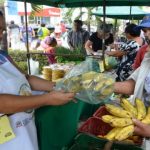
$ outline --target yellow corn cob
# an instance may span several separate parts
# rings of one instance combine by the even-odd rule
[[[129,118],[116,118],[118,117],[111,119],[110,121],[110,125],[113,127],[123,127],[133,124],[133,121]]]
[[[114,140],[115,137],[121,129],[122,128],[113,128],[112,130],[107,133],[108,134],[103,137],[107,139],[110,140]]]
[[[124,140],[133,135],[134,129],[134,125],[130,125],[128,126],[127,126],[121,129],[120,133],[119,131],[118,133],[115,137],[116,140],[120,141]]]
[[[115,116],[109,115],[104,115],[103,117],[102,115],[102,120],[106,123],[110,123],[111,121],[114,117]]]
[[[126,111],[130,112],[130,113],[134,119],[135,118],[137,117],[137,109],[131,104],[132,103],[128,101],[130,100],[124,99],[121,100],[121,105]]]
[[[137,114],[137,118],[138,120],[142,120],[146,115],[146,109],[144,104],[143,101],[137,98],[136,97],[135,103],[136,101]]]
[[[147,115],[145,117],[142,121],[143,123],[148,124],[150,125],[150,107],[148,107]]]
[[[105,105],[108,112],[115,116],[125,118],[131,118],[131,117],[130,113],[125,110],[122,109],[122,108],[109,104],[107,104]]]

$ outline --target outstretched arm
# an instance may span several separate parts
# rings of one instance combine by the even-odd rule
[[[46,94],[33,96],[34,95],[28,96],[19,96],[8,94],[0,94],[0,113],[5,114],[11,114],[13,113],[25,111],[29,109],[37,108],[42,106],[51,105],[62,105],[66,103],[67,103],[74,98],[74,93],[66,93],[58,91],[53,91],[51,92]]]
[[[116,51],[106,51],[106,54],[110,56],[116,57],[120,57],[126,54],[126,52],[118,50],[114,50]]]
[[[27,75],[27,79],[30,85],[32,90],[41,91],[51,91],[52,90],[54,85],[56,84],[53,82],[48,81],[39,77],[34,76],[30,75]]]
[[[126,81],[120,82],[116,82],[114,85],[114,92],[119,94],[123,94],[132,95],[134,91],[135,85],[135,81],[131,79]]]

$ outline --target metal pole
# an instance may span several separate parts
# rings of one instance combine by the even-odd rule
[[[113,35],[115,35],[117,30],[117,20],[118,22],[117,18],[115,18],[115,22],[114,29],[115,29]]]
[[[131,24],[132,16],[132,6],[130,6],[130,21],[129,21]]]
[[[29,74],[31,74],[30,65],[30,54],[29,47],[28,34],[28,28],[27,15],[27,4],[26,0],[24,0],[24,4],[25,16],[25,20],[26,34],[26,43],[27,57],[28,71]]]
[[[103,27],[103,30],[104,36],[102,40],[102,58],[104,66],[104,69],[106,65],[105,64],[105,29],[104,28],[106,27]],[[105,26],[106,22],[106,0],[103,0],[103,26]]]

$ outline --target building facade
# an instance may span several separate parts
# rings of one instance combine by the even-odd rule
[[[32,9],[30,4],[27,4],[27,19],[29,24],[34,25],[38,25],[42,23],[40,22],[43,22],[50,26],[54,26],[61,21],[62,17],[61,16],[61,9],[59,8],[50,7],[46,6],[41,6],[41,11],[39,12],[35,12],[34,17],[33,15],[31,16]],[[8,23],[12,20],[14,20],[16,24],[20,25],[25,22],[25,17],[24,4],[23,2],[7,1],[6,1],[4,5],[5,9],[5,15],[7,24]]]

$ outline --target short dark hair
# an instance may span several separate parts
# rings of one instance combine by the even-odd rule
[[[141,30],[137,28],[136,29],[137,25],[132,23],[128,25],[127,26],[125,29],[125,33],[129,33],[131,36],[135,37],[140,36]]]
[[[106,33],[110,33],[111,31],[111,25],[110,24],[106,24],[102,23],[100,26],[99,25],[97,30],[100,31],[104,31]]]
[[[74,23],[76,23],[82,26],[83,24],[84,23],[80,20],[74,20]]]
[[[16,23],[12,20],[12,21],[9,22],[12,24]]]
[[[41,23],[41,27],[45,27],[47,25],[45,23]]]

